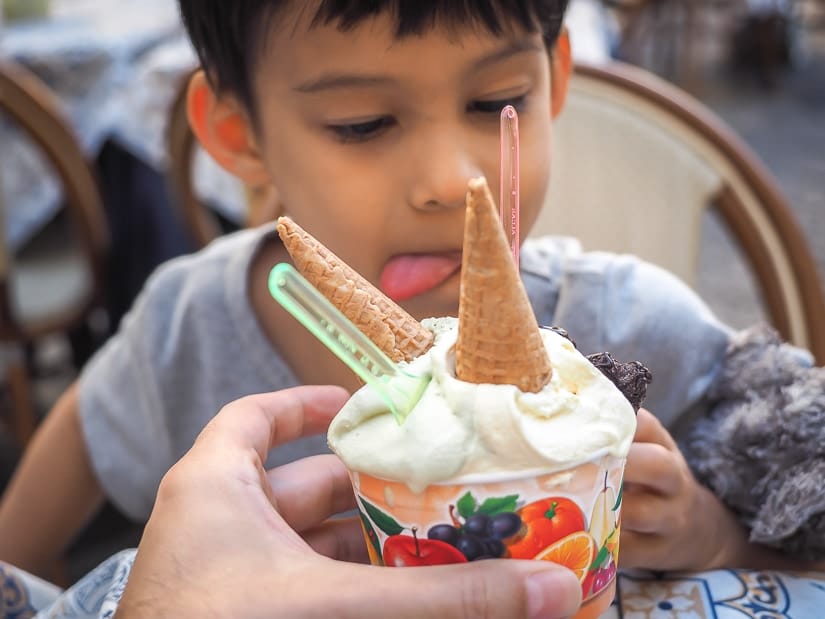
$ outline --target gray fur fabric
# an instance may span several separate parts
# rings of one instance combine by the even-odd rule
[[[685,454],[696,476],[738,514],[750,531],[751,542],[769,546],[800,559],[825,560],[825,368],[809,367],[799,349],[782,343],[776,333],[765,325],[740,332],[733,340],[720,375],[709,392],[710,414],[697,424],[684,446]]]

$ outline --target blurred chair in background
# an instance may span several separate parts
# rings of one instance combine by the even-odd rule
[[[701,65],[730,62],[733,68],[753,74],[768,89],[778,85],[781,71],[792,65],[806,34],[825,27],[825,0],[600,0],[614,14],[618,27],[618,40],[614,51],[617,58],[641,66],[694,92],[701,90]]]
[[[648,69],[693,91],[699,88],[699,55],[707,52],[709,48],[728,43],[747,9],[748,0],[602,0],[605,5],[615,13],[619,27],[619,38],[615,52],[620,59]]]
[[[578,65],[572,79],[566,107],[556,126],[553,175],[547,202],[534,229],[534,234],[563,234],[581,239],[585,249],[632,253],[669,270],[691,285],[696,283],[703,212],[714,208],[739,246],[751,270],[769,320],[785,339],[812,351],[820,364],[825,363],[825,296],[813,256],[797,222],[769,173],[745,144],[707,108],[683,92],[644,70],[617,63],[603,67]]]
[[[19,250],[13,253],[6,247],[4,234],[0,236],[0,341],[13,359],[3,370],[13,398],[11,422],[18,442],[23,446],[30,437],[36,423],[28,377],[33,367],[33,346],[38,339],[51,334],[66,334],[72,341],[76,360],[85,356],[90,351],[78,351],[77,331],[83,332],[94,309],[103,306],[105,260],[108,252],[108,234],[99,189],[93,172],[61,114],[48,88],[24,68],[3,60],[0,64],[0,111],[5,119],[18,127],[41,150],[59,178],[64,191],[65,212]],[[12,205],[6,204],[0,212],[1,220]]]

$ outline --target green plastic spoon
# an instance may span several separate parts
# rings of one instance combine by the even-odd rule
[[[269,290],[272,297],[340,359],[358,376],[381,396],[399,424],[403,423],[422,396],[432,376],[416,376],[403,371],[394,363],[367,337],[298,272],[290,264],[280,263],[273,268],[269,277]]]

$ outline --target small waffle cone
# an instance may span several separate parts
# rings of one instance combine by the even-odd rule
[[[337,256],[288,217],[280,217],[278,221],[278,232],[298,271],[386,354],[394,361],[410,361],[428,350],[433,340],[433,334],[371,284]]]
[[[552,375],[552,368],[533,311],[514,262],[502,224],[485,179],[481,178],[470,181],[467,199],[459,312],[459,329],[456,347],[456,375],[461,380],[474,383],[511,384],[526,392],[538,392],[548,383]]]

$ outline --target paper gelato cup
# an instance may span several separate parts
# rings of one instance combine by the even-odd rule
[[[350,475],[372,564],[394,567],[456,563],[487,558],[515,558],[553,561],[573,571],[582,585],[583,605],[575,619],[597,618],[611,605],[615,592],[615,579],[618,557],[624,459],[605,456],[561,472],[518,477],[473,476],[427,486],[422,493],[415,493],[405,484],[355,472]]]

